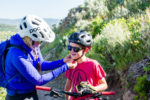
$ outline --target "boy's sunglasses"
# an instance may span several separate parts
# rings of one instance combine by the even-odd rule
[[[69,45],[67,47],[70,52],[73,48],[74,53],[75,52],[79,52],[82,48],[83,49],[85,48],[73,47]]]

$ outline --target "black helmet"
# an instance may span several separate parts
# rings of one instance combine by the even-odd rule
[[[92,42],[92,36],[87,32],[83,30],[75,32],[74,33],[70,35],[69,40],[69,42],[71,42],[79,44],[85,46],[91,46]]]

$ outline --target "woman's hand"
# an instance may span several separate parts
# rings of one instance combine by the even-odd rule
[[[77,66],[77,62],[67,62],[66,64],[68,65],[69,69],[73,69]]]
[[[69,69],[72,69],[76,67],[77,66],[77,62],[76,62],[72,60],[70,55],[67,56],[62,60],[68,65]]]
[[[66,63],[72,61],[71,57],[72,56],[68,55],[62,60]]]

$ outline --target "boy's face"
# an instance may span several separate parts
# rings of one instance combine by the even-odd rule
[[[70,51],[69,49],[72,60],[73,59],[77,59],[82,56],[82,55],[84,51],[83,47],[75,43],[70,42],[69,45]],[[73,51],[73,49],[74,49],[74,50]],[[77,51],[78,51],[78,52],[77,53]]]

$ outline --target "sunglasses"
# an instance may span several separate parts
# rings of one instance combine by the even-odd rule
[[[75,52],[78,52],[83,49],[85,48],[73,47],[69,45],[67,47],[70,52],[73,48],[74,53]]]

